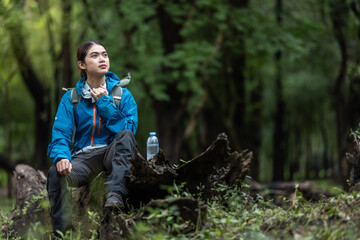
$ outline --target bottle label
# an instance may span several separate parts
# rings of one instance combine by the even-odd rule
[[[147,160],[151,159],[151,157],[152,159],[154,155],[158,153],[159,149],[158,145],[156,144],[149,144],[147,147]]]

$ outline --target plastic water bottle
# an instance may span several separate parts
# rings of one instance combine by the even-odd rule
[[[152,159],[158,152],[159,150],[159,142],[157,137],[156,136],[156,132],[150,132],[150,135],[148,139],[147,140],[147,160],[148,160]]]

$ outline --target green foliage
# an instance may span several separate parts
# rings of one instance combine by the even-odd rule
[[[218,190],[221,194],[207,203],[209,207],[206,221],[202,227],[194,232],[187,233],[170,231],[172,228],[178,226],[173,222],[169,221],[174,214],[171,209],[161,210],[153,210],[147,222],[136,223],[136,230],[130,239],[291,239],[295,238],[304,239],[351,239],[358,238],[360,234],[356,227],[358,214],[356,209],[359,204],[359,195],[355,193],[351,194],[342,194],[332,198],[314,202],[305,201],[298,189],[299,188],[295,188],[295,198],[290,200],[284,199],[284,205],[281,207],[276,205],[271,201],[264,200],[263,196],[251,197],[247,191],[248,186],[244,185],[231,187],[219,184]]]
[[[97,229],[100,225],[100,217],[97,212],[88,211],[88,215],[89,219],[92,224],[94,228],[90,228],[89,230],[91,233],[91,237],[90,239],[92,240],[97,239],[98,235],[97,230],[94,229]]]
[[[43,84],[50,87],[52,114],[56,112],[57,96],[62,86],[63,48],[64,33],[69,30],[71,60],[73,86],[79,77],[76,62],[75,51],[80,43],[89,39],[100,39],[107,48],[111,61],[111,70],[121,77],[130,71],[134,79],[129,87],[137,102],[139,109],[139,129],[136,137],[142,152],[150,130],[169,131],[162,126],[157,126],[157,119],[164,117],[168,121],[175,121],[179,129],[186,129],[191,121],[196,121],[195,127],[190,136],[177,136],[183,147],[180,152],[190,151],[187,155],[192,156],[199,152],[222,130],[230,136],[231,144],[236,148],[250,148],[259,161],[259,169],[270,169],[272,160],[274,126],[276,66],[274,56],[277,51],[282,51],[281,70],[285,106],[284,125],[286,133],[286,177],[303,179],[307,172],[298,166],[294,173],[290,171],[292,165],[310,165],[309,169],[318,164],[321,155],[327,155],[331,169],[323,169],[322,177],[329,177],[337,165],[337,156],[336,122],[333,92],[341,61],[341,54],[335,37],[331,15],[331,6],[342,1],[319,1],[313,0],[283,1],[283,20],[281,25],[276,21],[274,2],[261,0],[239,1],[206,0],[192,1],[155,1],[143,0],[121,1],[70,1],[71,11],[65,16],[62,1],[35,0],[17,1],[1,0],[0,5],[0,64],[0,107],[3,111],[9,106],[10,114],[0,114],[0,152],[8,152],[13,160],[32,161],[35,140],[34,117],[37,113],[31,96],[19,73],[21,68],[13,55],[10,34],[26,35],[24,48],[35,71]],[[346,23],[343,29],[347,47],[347,66],[342,91],[345,97],[344,108],[355,119],[345,123],[346,132],[356,120],[355,108],[359,71],[357,57],[359,53],[358,34],[359,21],[349,7],[341,17]],[[154,109],[166,101],[175,113],[170,117],[165,114],[157,116]],[[175,23],[176,29],[162,29],[160,25],[161,16]],[[260,171],[259,180],[271,179],[270,171]],[[165,45],[174,37],[178,37],[177,41],[167,49]],[[9,104],[5,98],[5,92],[9,94]]]
[[[155,208],[138,209],[122,216],[131,217],[144,210],[148,212],[142,220],[134,222],[134,231],[125,238],[138,240],[147,239],[248,239],[329,239],[333,240],[342,239],[356,239],[360,237],[359,225],[360,194],[355,192],[349,193],[343,193],[333,197],[315,202],[306,201],[296,186],[294,190],[294,199],[284,199],[283,205],[279,206],[259,195],[250,197],[249,186],[243,183],[237,186],[218,185],[217,190],[219,194],[206,202],[207,206],[207,217],[203,222],[193,223],[182,219],[178,208],[164,203]],[[86,214],[89,220],[86,224],[86,229],[79,226],[86,223],[79,222],[78,230],[66,232],[63,239],[98,239],[98,230],[101,223],[100,214],[89,210]],[[25,239],[42,239],[50,234],[50,228],[37,222],[30,227]],[[184,191],[185,183],[180,186],[173,185],[169,190],[171,198],[190,195]],[[0,209],[0,225],[7,221],[6,213]],[[34,197],[33,202],[42,199],[41,195]],[[2,232],[0,239],[9,239]],[[84,229],[89,232],[83,232],[79,229]]]

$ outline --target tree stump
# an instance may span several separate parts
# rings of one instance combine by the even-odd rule
[[[42,207],[41,201],[47,198],[45,190],[46,186],[46,178],[43,172],[39,170],[37,171],[31,167],[27,165],[23,164],[18,164],[15,168],[12,181],[13,185],[13,191],[15,195],[16,200],[16,204],[14,209],[8,217],[8,221],[13,224],[3,225],[2,227],[2,231],[5,232],[11,236],[14,231],[21,235],[25,234],[31,223],[34,223],[39,221],[45,224],[44,220],[48,219],[49,212],[45,211]]]
[[[104,210],[105,190],[104,183],[106,176],[102,172],[89,186],[71,190],[78,207],[73,220],[77,219],[84,224],[80,219],[90,210],[98,212],[101,216],[102,221],[98,230],[104,239],[110,239],[116,236],[124,236],[132,231],[133,223],[142,219],[148,215],[148,208],[167,206],[177,206],[179,212],[182,219],[193,222],[194,226],[199,227],[206,214],[206,206],[197,199],[185,197],[173,199],[163,199],[170,194],[164,186],[183,185],[186,191],[190,192],[193,196],[200,195],[204,200],[220,193],[216,189],[218,182],[230,185],[237,184],[249,173],[252,153],[248,151],[236,152],[230,152],[229,143],[226,135],[222,133],[203,153],[182,165],[178,167],[171,166],[164,156],[162,149],[152,160],[146,161],[138,151],[134,158],[128,159],[132,164],[129,177],[127,178],[129,186],[129,194],[126,201],[128,206],[132,208],[137,208],[144,206],[136,216],[126,217],[126,215],[110,213]],[[40,200],[47,200],[47,196],[44,194],[46,179],[42,172],[36,171],[28,166],[22,165],[17,167],[14,181],[17,198],[16,207],[19,211],[14,211],[10,216],[15,224],[1,227],[8,234],[10,229],[23,234],[32,222],[40,221],[42,224],[44,220],[49,222],[49,212],[36,207]],[[32,197],[40,194],[43,198],[37,201],[33,201],[37,213],[29,208],[27,212],[22,211]]]

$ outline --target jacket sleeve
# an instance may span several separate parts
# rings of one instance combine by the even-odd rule
[[[72,101],[71,103],[70,90],[64,94],[58,107],[52,131],[52,140],[48,147],[48,155],[52,161],[52,162],[56,163],[60,159],[69,159],[71,162],[71,156],[70,147],[71,141],[74,125],[74,109]]]
[[[132,131],[135,136],[138,124],[138,118],[137,105],[132,95],[128,89],[123,89],[123,92],[120,105],[120,109],[117,109],[115,105],[112,100],[112,97],[108,95],[105,95],[98,99],[96,103],[98,111],[102,119],[106,124],[108,130],[115,134],[122,130],[128,130]]]

